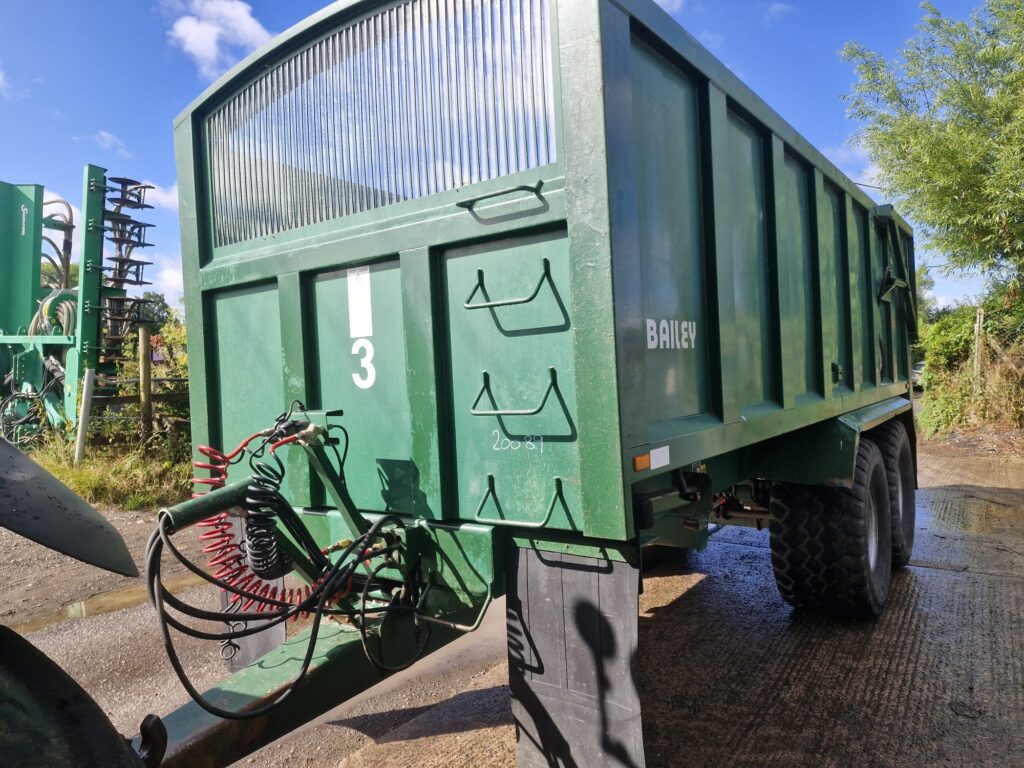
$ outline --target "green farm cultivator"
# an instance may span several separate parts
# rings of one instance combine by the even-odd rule
[[[862,618],[878,616],[888,600],[891,571],[909,560],[914,530],[915,448],[909,375],[915,329],[913,232],[889,206],[878,206],[650,0],[349,0],[331,5],[237,65],[176,120],[194,442],[200,475],[196,498],[163,512],[147,553],[147,581],[172,661],[195,702],[165,717],[167,765],[216,766],[237,760],[479,625],[492,600],[505,597],[511,693],[520,765],[644,765],[638,678],[638,600],[645,547],[702,548],[713,524],[768,525],[778,590],[794,606]],[[210,691],[195,691],[172,650],[178,634],[206,638],[237,670]],[[161,568],[173,556],[223,590],[219,611],[190,606],[162,588]],[[207,562],[187,563],[178,537],[200,534]],[[284,622],[304,617],[309,626],[284,642]]]
[[[85,166],[82,211],[83,221],[75,222],[73,207],[65,200],[44,200],[44,189],[37,185],[14,185],[0,182],[0,420],[0,435],[18,445],[36,437],[44,427],[70,428],[77,423],[81,383],[87,368],[96,373],[99,393],[112,393],[125,337],[145,319],[146,300],[128,295],[130,287],[148,285],[142,274],[148,263],[140,259],[141,250],[152,245],[145,240],[149,225],[134,218],[139,211],[152,207],[144,202],[148,186],[127,178],[108,178],[103,168]],[[80,252],[77,286],[73,285],[72,251],[76,230]]]

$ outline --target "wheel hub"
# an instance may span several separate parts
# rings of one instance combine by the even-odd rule
[[[903,517],[904,505],[905,503],[904,498],[905,492],[902,486],[898,495],[898,500],[896,512],[897,518],[897,522],[902,523]]]
[[[878,556],[878,513],[876,503],[873,495],[869,495],[866,507],[866,532],[869,568],[873,571],[875,568]]]

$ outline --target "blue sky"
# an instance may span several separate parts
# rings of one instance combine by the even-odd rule
[[[157,206],[144,217],[156,225],[152,240],[150,278],[173,303],[181,293],[172,119],[214,79],[244,55],[326,4],[315,0],[124,0],[41,2],[0,1],[0,181],[43,184],[49,192],[80,205],[83,163],[89,162],[109,168],[111,175],[126,175],[155,184],[149,200]],[[923,15],[916,0],[802,0],[763,2],[756,0],[661,0],[661,5],[797,129],[857,181],[871,182],[871,168],[864,152],[848,144],[855,127],[846,117],[842,97],[853,80],[852,68],[838,60],[837,51],[850,39],[893,57]],[[936,299],[943,304],[976,293],[982,286],[977,276],[946,277],[936,273]],[[963,18],[982,0],[933,0],[943,14]]]

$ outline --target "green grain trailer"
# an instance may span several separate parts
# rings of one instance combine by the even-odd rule
[[[412,659],[475,626],[493,597],[507,595],[511,690],[522,765],[643,765],[637,683],[637,617],[643,546],[703,547],[711,523],[769,524],[779,591],[789,603],[863,617],[878,615],[888,598],[891,566],[907,563],[912,543],[915,475],[908,351],[915,332],[912,230],[889,206],[878,206],[658,7],[647,0],[415,0],[399,3],[342,1],[321,11],[237,65],[176,121],[194,440],[225,449],[256,432],[282,462],[269,488],[288,502],[260,506],[247,497],[262,486],[234,467],[225,487],[163,515],[165,536],[226,508],[277,510],[274,563],[289,563],[352,623],[327,622],[301,682],[275,712],[242,729],[209,713],[256,708],[273,699],[301,665],[307,636],[292,640],[207,694],[208,712],[190,706],[168,718],[172,760],[198,765],[228,762],[372,684],[399,659]],[[355,559],[331,586],[295,521],[327,552],[400,552],[381,570]],[[219,487],[229,463],[205,453]],[[358,612],[369,604],[386,606],[378,621]],[[206,525],[242,525],[231,516]],[[245,638],[221,637],[233,649]]]

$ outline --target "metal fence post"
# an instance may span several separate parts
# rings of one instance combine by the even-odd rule
[[[82,398],[80,407],[73,462],[76,466],[80,463],[84,455],[84,451],[87,438],[89,419],[95,379],[95,369],[87,368],[84,373]]]
[[[150,343],[150,329],[145,325],[141,325],[138,330],[139,391],[141,434],[144,440],[150,437],[152,429],[152,390],[151,369],[152,355]]]

